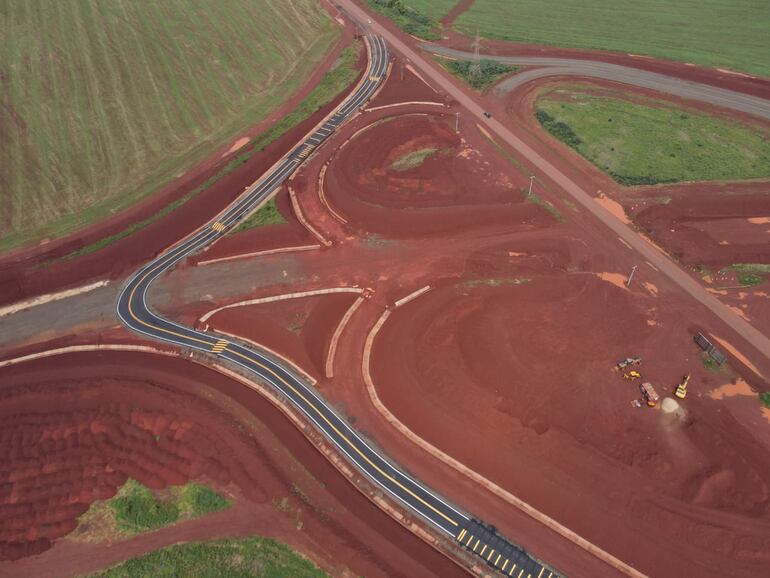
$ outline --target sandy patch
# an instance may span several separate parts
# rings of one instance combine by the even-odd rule
[[[741,353],[734,346],[728,342],[712,334],[713,339],[740,361],[750,369],[758,376],[763,379],[765,379],[762,374],[755,365],[754,365]]]
[[[508,254],[511,257],[523,257],[527,255],[524,253],[509,251]]]
[[[614,200],[609,198],[601,192],[598,197],[594,197],[594,200],[605,209],[625,224],[630,224],[631,221],[626,214],[624,209],[621,204]]]
[[[751,389],[747,382],[742,379],[738,378],[735,383],[728,383],[708,392],[709,397],[715,400],[719,400],[730,397],[739,396],[754,396],[756,395]]]
[[[718,295],[726,295],[729,293],[725,290],[719,290],[711,288],[706,288],[707,291],[713,294]]]
[[[763,415],[768,422],[770,422],[770,408],[765,407],[761,407]]]
[[[616,286],[628,290],[625,283],[627,278],[625,275],[618,273],[601,272],[596,274],[599,278]]]
[[[242,137],[235,142],[227,152],[222,155],[224,157],[238,150],[244,146],[251,140],[247,137]]]
[[[658,292],[658,290],[657,286],[650,282],[643,282],[643,285],[652,295],[657,296]]]
[[[729,309],[730,309],[740,317],[746,321],[750,321],[750,319],[743,309],[740,308],[732,305],[727,305]]]
[[[725,246],[731,244],[728,241],[724,240],[718,242],[719,245]]]
[[[657,326],[658,324],[658,322],[656,320],[652,319],[648,319],[646,322],[648,326]]]
[[[747,221],[752,224],[770,224],[770,217],[755,217],[751,218],[748,218]]]

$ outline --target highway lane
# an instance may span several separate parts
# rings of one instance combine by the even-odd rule
[[[653,90],[757,116],[766,119],[770,119],[770,101],[762,98],[705,84],[685,80],[636,68],[598,61],[575,59],[531,56],[507,56],[484,55],[480,57],[509,65],[532,66],[539,68],[523,71],[508,78],[497,84],[494,90],[507,92],[536,79],[554,76],[585,76],[622,83]],[[433,44],[424,44],[420,46],[431,53],[458,59],[472,59],[474,54]]]
[[[132,276],[123,289],[117,301],[117,314],[122,323],[134,331],[150,337],[215,355],[257,376],[262,381],[270,384],[306,416],[316,427],[356,468],[394,499],[493,567],[500,569],[508,576],[550,578],[555,574],[520,548],[498,534],[495,529],[471,517],[405,473],[380,452],[374,449],[301,378],[276,359],[253,347],[175,323],[156,314],[147,304],[146,295],[153,282],[180,261],[219,239],[277,190],[305,159],[362,106],[378,88],[387,71],[388,55],[384,40],[376,36],[367,36],[366,41],[369,57],[369,67],[362,81],[341,105],[298,146],[277,163],[256,183],[212,222],[145,266]]]

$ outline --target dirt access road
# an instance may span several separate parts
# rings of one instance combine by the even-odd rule
[[[510,65],[532,66],[537,67],[514,75],[504,80],[496,86],[495,91],[509,92],[526,83],[536,79],[552,76],[573,76],[590,77],[628,84],[710,104],[753,115],[770,120],[770,101],[760,97],[664,75],[627,66],[604,62],[575,59],[532,56],[507,56],[486,54],[481,57]],[[474,58],[473,53],[454,49],[435,44],[422,44],[421,48],[438,55],[467,60]]]
[[[338,0],[338,4],[356,21],[372,23],[367,25],[372,32],[384,37],[390,46],[408,59],[423,74],[454,99],[490,131],[500,138],[566,192],[641,256],[641,261],[647,261],[666,275],[692,297],[704,305],[755,350],[762,358],[752,355],[760,367],[770,362],[770,339],[750,324],[739,317],[724,304],[708,292],[660,251],[638,235],[597,203],[591,196],[497,120],[484,118],[483,109],[470,95],[463,91],[419,53],[404,42],[401,37],[375,20],[352,0]]]

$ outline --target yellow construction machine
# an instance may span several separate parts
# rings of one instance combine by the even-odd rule
[[[687,388],[690,377],[690,373],[683,376],[683,377],[680,383],[676,387],[675,392],[675,396],[681,399],[685,398],[687,394]]]

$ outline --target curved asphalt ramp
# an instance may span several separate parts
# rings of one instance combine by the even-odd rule
[[[540,67],[518,73],[498,83],[494,89],[496,93],[508,92],[533,80],[551,76],[585,76],[622,83],[653,90],[726,108],[770,120],[770,101],[759,97],[635,68],[598,61],[575,59],[528,56],[506,56],[482,55],[481,58],[492,60],[509,65],[532,66]],[[467,60],[474,57],[473,53],[461,51],[432,44],[422,44],[421,48],[438,55]]]

